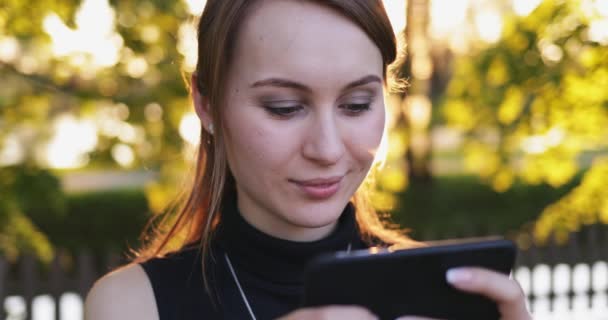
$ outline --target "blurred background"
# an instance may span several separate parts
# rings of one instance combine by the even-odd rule
[[[410,83],[407,94],[387,94],[389,116],[386,163],[372,197],[375,205],[419,241],[500,234],[516,241],[521,251],[514,274],[525,290],[536,319],[608,319],[608,167],[608,0],[383,0],[408,61],[398,73]],[[202,12],[205,0],[164,1],[160,0],[97,0],[37,1],[5,0],[0,6],[0,319],[82,319],[82,300],[96,278],[123,262],[128,248],[138,246],[138,236],[149,217],[160,212],[184,187],[200,130],[184,81],[197,63],[195,17]]]

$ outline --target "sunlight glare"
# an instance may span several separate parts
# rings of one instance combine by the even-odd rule
[[[547,150],[547,146],[544,144],[544,140],[542,136],[538,136],[534,135],[536,136],[531,136],[527,138],[522,142],[521,146],[523,150],[524,151],[529,154],[539,154],[543,153]]]
[[[182,118],[180,122],[179,129],[180,136],[187,142],[192,145],[197,145],[200,140],[200,133],[201,127],[200,120],[194,112],[190,112],[185,114]]]
[[[608,18],[608,0],[595,0],[595,5],[596,9],[601,16]]]
[[[383,0],[384,6],[388,15],[393,28],[395,34],[398,34],[404,30],[406,26],[407,21],[406,20],[406,0]]]
[[[45,154],[47,165],[52,168],[75,168],[83,166],[87,163],[88,159],[87,154],[95,149],[98,142],[97,129],[93,122],[86,120],[77,120],[73,115],[64,115],[55,119],[54,124],[54,134],[46,147]]]
[[[189,22],[185,22],[179,27],[178,42],[177,49],[184,58],[183,67],[186,72],[192,72],[195,70],[198,58],[197,37],[197,32],[195,26]]]
[[[563,50],[558,46],[552,43],[547,43],[541,46],[541,54],[544,60],[552,63],[556,63],[560,61],[563,57]]]
[[[72,29],[67,26],[56,13],[52,12],[46,15],[43,22],[43,28],[47,34],[51,37],[53,53],[57,57],[63,57],[80,53],[84,53],[91,57],[93,66],[102,68],[114,66],[118,62],[120,50],[123,45],[123,39],[115,30],[115,12],[108,2],[108,0],[84,0],[75,15],[76,29]]]
[[[431,35],[438,39],[450,37],[457,29],[462,27],[466,20],[466,14],[470,5],[469,0],[431,0],[430,6],[431,24]]]
[[[138,134],[136,129],[134,126],[127,122],[121,122],[118,134],[118,138],[123,142],[128,143],[133,143],[137,142],[138,138]]]
[[[25,154],[23,146],[19,140],[18,136],[14,132],[5,137],[2,143],[2,147],[0,150],[0,166],[4,166],[13,165],[21,162],[24,160]]]
[[[389,135],[386,127],[384,132],[379,145],[377,149],[372,149],[368,150],[369,154],[373,156],[374,160],[373,161],[373,166],[377,166],[377,168],[382,169],[386,164],[388,158],[389,148]]]
[[[405,101],[406,113],[411,120],[411,124],[413,128],[417,130],[421,130],[427,128],[430,123],[431,117],[432,104],[430,100],[427,96],[423,95],[410,95]]]
[[[148,70],[148,64],[145,58],[141,57],[134,57],[130,59],[129,59],[126,65],[126,70],[128,75],[134,78],[141,78]]]
[[[550,148],[560,145],[563,141],[566,135],[563,129],[555,127],[546,132],[545,134],[537,135],[533,135],[526,138],[522,141],[521,145],[521,149],[525,152],[529,154],[542,154]]]
[[[562,143],[566,135],[566,134],[563,129],[556,127],[555,127],[551,129],[545,134],[545,140],[548,146],[553,147],[557,146]]]
[[[20,48],[19,43],[14,37],[8,36],[0,37],[0,61],[8,62],[12,62],[16,59],[20,52]]]
[[[196,16],[200,15],[202,13],[206,3],[206,0],[185,0],[187,7],[189,13]]]
[[[527,16],[531,13],[541,4],[542,0],[513,0],[512,4],[515,14],[519,16]]]
[[[603,19],[592,21],[589,26],[588,33],[589,40],[596,42],[602,45],[608,45],[608,18],[603,18]]]
[[[130,167],[133,165],[135,158],[135,154],[132,148],[128,145],[120,143],[113,146],[111,152],[113,158],[121,167],[126,168]]]
[[[496,10],[492,9],[486,9],[478,12],[475,16],[475,23],[480,39],[486,42],[491,43],[495,43],[500,39],[502,31],[503,25],[503,21],[501,15]]]

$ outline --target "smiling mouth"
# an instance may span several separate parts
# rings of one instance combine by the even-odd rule
[[[309,198],[319,200],[327,199],[336,194],[340,187],[340,183],[343,177],[344,176],[338,176],[340,177],[323,178],[307,180],[290,180],[290,182],[294,183],[297,187],[303,194]]]

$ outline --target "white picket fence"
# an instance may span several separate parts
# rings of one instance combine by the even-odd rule
[[[512,274],[522,287],[528,298],[528,308],[534,313],[534,319],[543,320],[608,320],[608,263],[604,261],[598,261],[592,264],[579,263],[573,266],[563,263],[551,267],[545,264],[539,264],[531,268],[525,266],[519,267]]]

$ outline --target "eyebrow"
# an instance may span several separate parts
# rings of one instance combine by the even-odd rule
[[[290,88],[309,93],[313,92],[311,88],[305,85],[291,80],[279,78],[267,78],[269,79],[260,80],[255,82],[250,86],[253,88],[268,86],[284,88]],[[375,82],[382,83],[381,78],[375,75],[368,75],[349,83],[343,87],[341,91],[345,91],[360,86],[365,85],[369,83]]]

